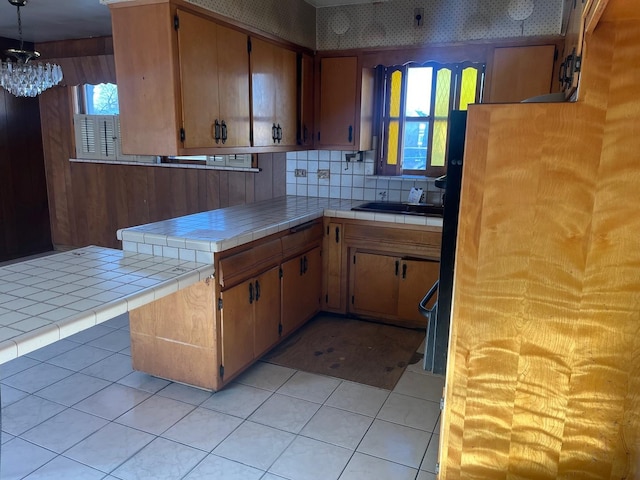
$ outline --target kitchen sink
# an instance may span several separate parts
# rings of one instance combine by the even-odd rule
[[[428,216],[442,216],[443,211],[443,207],[431,204],[400,202],[377,202],[366,202],[357,206],[352,208],[353,211],[364,211],[382,213],[402,214]]]

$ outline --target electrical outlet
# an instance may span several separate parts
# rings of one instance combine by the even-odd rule
[[[329,179],[330,177],[330,170],[328,169],[319,169],[317,172],[318,179]]]
[[[415,8],[414,10],[414,14],[413,23],[414,27],[422,27],[424,24],[424,8]]]
[[[307,170],[305,169],[295,169],[295,177],[307,177]]]

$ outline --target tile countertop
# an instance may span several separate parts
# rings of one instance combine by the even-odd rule
[[[0,267],[0,364],[66,337],[193,284],[213,274],[213,265],[152,256],[93,246],[78,249]]]
[[[413,216],[398,214],[351,211],[352,207],[365,203],[361,200],[354,200],[293,196],[283,196],[275,199],[214,210],[129,228],[118,230],[117,237],[123,241],[123,250],[132,252],[213,264],[213,253],[225,250],[296,226],[323,216],[429,226],[442,226],[442,219],[438,217]]]

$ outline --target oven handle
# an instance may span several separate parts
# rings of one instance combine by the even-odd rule
[[[439,284],[439,280],[437,280],[423,298],[420,302],[418,307],[421,314],[427,318],[430,318],[437,306],[437,301],[431,309],[427,308],[427,305],[433,296],[434,296],[438,289]]]

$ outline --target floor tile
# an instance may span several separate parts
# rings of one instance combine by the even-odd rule
[[[56,356],[66,352],[79,346],[76,343],[63,339],[29,353],[27,356],[40,361],[45,361]]]
[[[262,478],[261,476],[261,480],[288,480],[283,477],[275,475],[271,473],[266,473]]]
[[[208,391],[178,383],[171,383],[157,393],[158,395],[198,406],[211,397],[212,393]]]
[[[431,438],[425,455],[419,469],[433,473],[437,473],[435,469],[438,459],[439,443],[439,435],[434,434]]]
[[[185,416],[195,408],[193,405],[188,404],[167,398],[158,396],[152,396],[134,407],[115,420],[118,423],[126,425],[152,434],[159,435],[169,428]]]
[[[352,412],[375,417],[382,407],[389,395],[390,391],[365,385],[345,381],[340,384],[325,403],[326,405],[331,406]]]
[[[29,394],[23,391],[14,388],[7,385],[1,385],[1,402],[0,407],[4,408],[5,407],[29,395]]]
[[[40,363],[32,367],[16,374],[3,380],[3,383],[18,389],[29,393],[33,393],[54,383],[74,373],[73,371],[63,368],[45,363]]]
[[[67,409],[43,422],[21,435],[21,437],[33,443],[58,453],[62,453],[74,445],[108,424],[107,420],[72,409]]]
[[[297,437],[277,460],[268,471],[292,480],[337,480],[352,455],[354,451],[304,437]]]
[[[119,328],[129,327],[129,314],[125,313],[104,322],[99,325],[108,327],[120,329]]]
[[[131,357],[123,354],[117,353],[91,365],[81,371],[81,373],[113,382],[119,380],[133,372]]]
[[[430,433],[408,427],[387,422],[380,420],[375,420],[358,447],[356,451],[366,454],[381,458],[417,469],[420,465],[430,437]]]
[[[81,345],[76,348],[48,360],[47,363],[72,370],[79,371],[111,355],[111,353],[102,349],[85,345]]]
[[[112,332],[114,330],[102,325],[95,325],[95,326],[75,334],[68,337],[67,336],[67,340],[72,341],[76,343],[83,344],[94,340],[102,336]]]
[[[232,384],[222,390],[215,393],[207,400],[200,405],[207,408],[243,418],[246,418],[254,412],[258,407],[272,395],[272,392],[240,384]]]
[[[405,371],[394,388],[393,392],[428,400],[435,402],[439,402],[442,397],[444,384],[444,377],[433,375],[425,375],[409,371]]]
[[[341,480],[369,480],[373,479],[380,480],[415,480],[418,470],[382,459],[356,452],[350,460],[342,474],[339,478]]]
[[[122,330],[115,330],[88,343],[91,346],[115,352],[122,350],[130,345],[130,333]]]
[[[7,432],[13,435],[19,435],[23,433],[44,421],[63,411],[65,407],[56,403],[31,395],[20,400],[10,405],[2,410],[2,429]]]
[[[327,399],[341,383],[341,380],[334,378],[298,371],[278,389],[278,393],[318,403],[324,403]]]
[[[123,463],[153,440],[155,436],[118,424],[110,423],[64,453],[65,456],[106,473],[110,472]]]
[[[194,410],[162,434],[163,437],[172,440],[209,452],[211,451],[242,423],[242,419],[229,415],[200,407]]]
[[[209,455],[186,476],[184,480],[210,480],[214,479],[235,480],[255,480],[264,479],[262,470],[257,469],[212,454]]]
[[[110,385],[110,383],[104,380],[79,373],[75,373],[37,392],[37,396],[68,406],[72,406],[82,400]]]
[[[249,418],[249,420],[293,433],[298,433],[320,408],[320,404],[315,403],[300,399],[275,393],[257,409]]]
[[[3,380],[17,373],[28,369],[40,363],[39,361],[33,358],[26,356],[22,356],[0,365],[0,379]]]
[[[262,362],[258,362],[246,372],[239,377],[236,382],[243,384],[252,386],[266,390],[275,391],[283,385],[291,376],[295,374],[296,370],[278,365]]]
[[[58,480],[62,479],[93,480],[99,480],[104,477],[104,473],[62,456],[58,456],[25,478],[25,480]]]
[[[75,405],[76,409],[105,418],[109,420],[113,420],[143,401],[151,395],[149,393],[121,385],[113,384],[100,391]]]
[[[391,422],[427,431],[432,432],[438,419],[440,412],[439,404],[434,402],[395,393],[391,393],[378,415],[377,418]]]
[[[212,453],[262,470],[267,470],[286,448],[295,437],[295,435],[266,426],[247,421],[241,425],[215,449]]]
[[[137,371],[133,371],[133,372],[117,381],[118,383],[124,385],[151,393],[153,394],[166,387],[170,382],[166,380]]]
[[[0,445],[6,443],[12,439],[15,438],[14,436],[3,431],[0,431]]]
[[[437,477],[435,473],[428,472],[421,470],[416,478],[416,480],[437,480]]]
[[[150,443],[134,456],[114,471],[113,475],[124,480],[177,480],[182,478],[205,457],[206,453],[196,449],[162,438],[157,438]]]
[[[2,461],[0,465],[0,478],[3,480],[18,480],[23,478],[27,475],[36,470],[55,457],[54,453],[23,440],[19,438],[15,438],[2,446]]]
[[[300,433],[301,435],[349,449],[355,450],[373,421],[373,418],[327,406],[323,406],[306,425]]]

